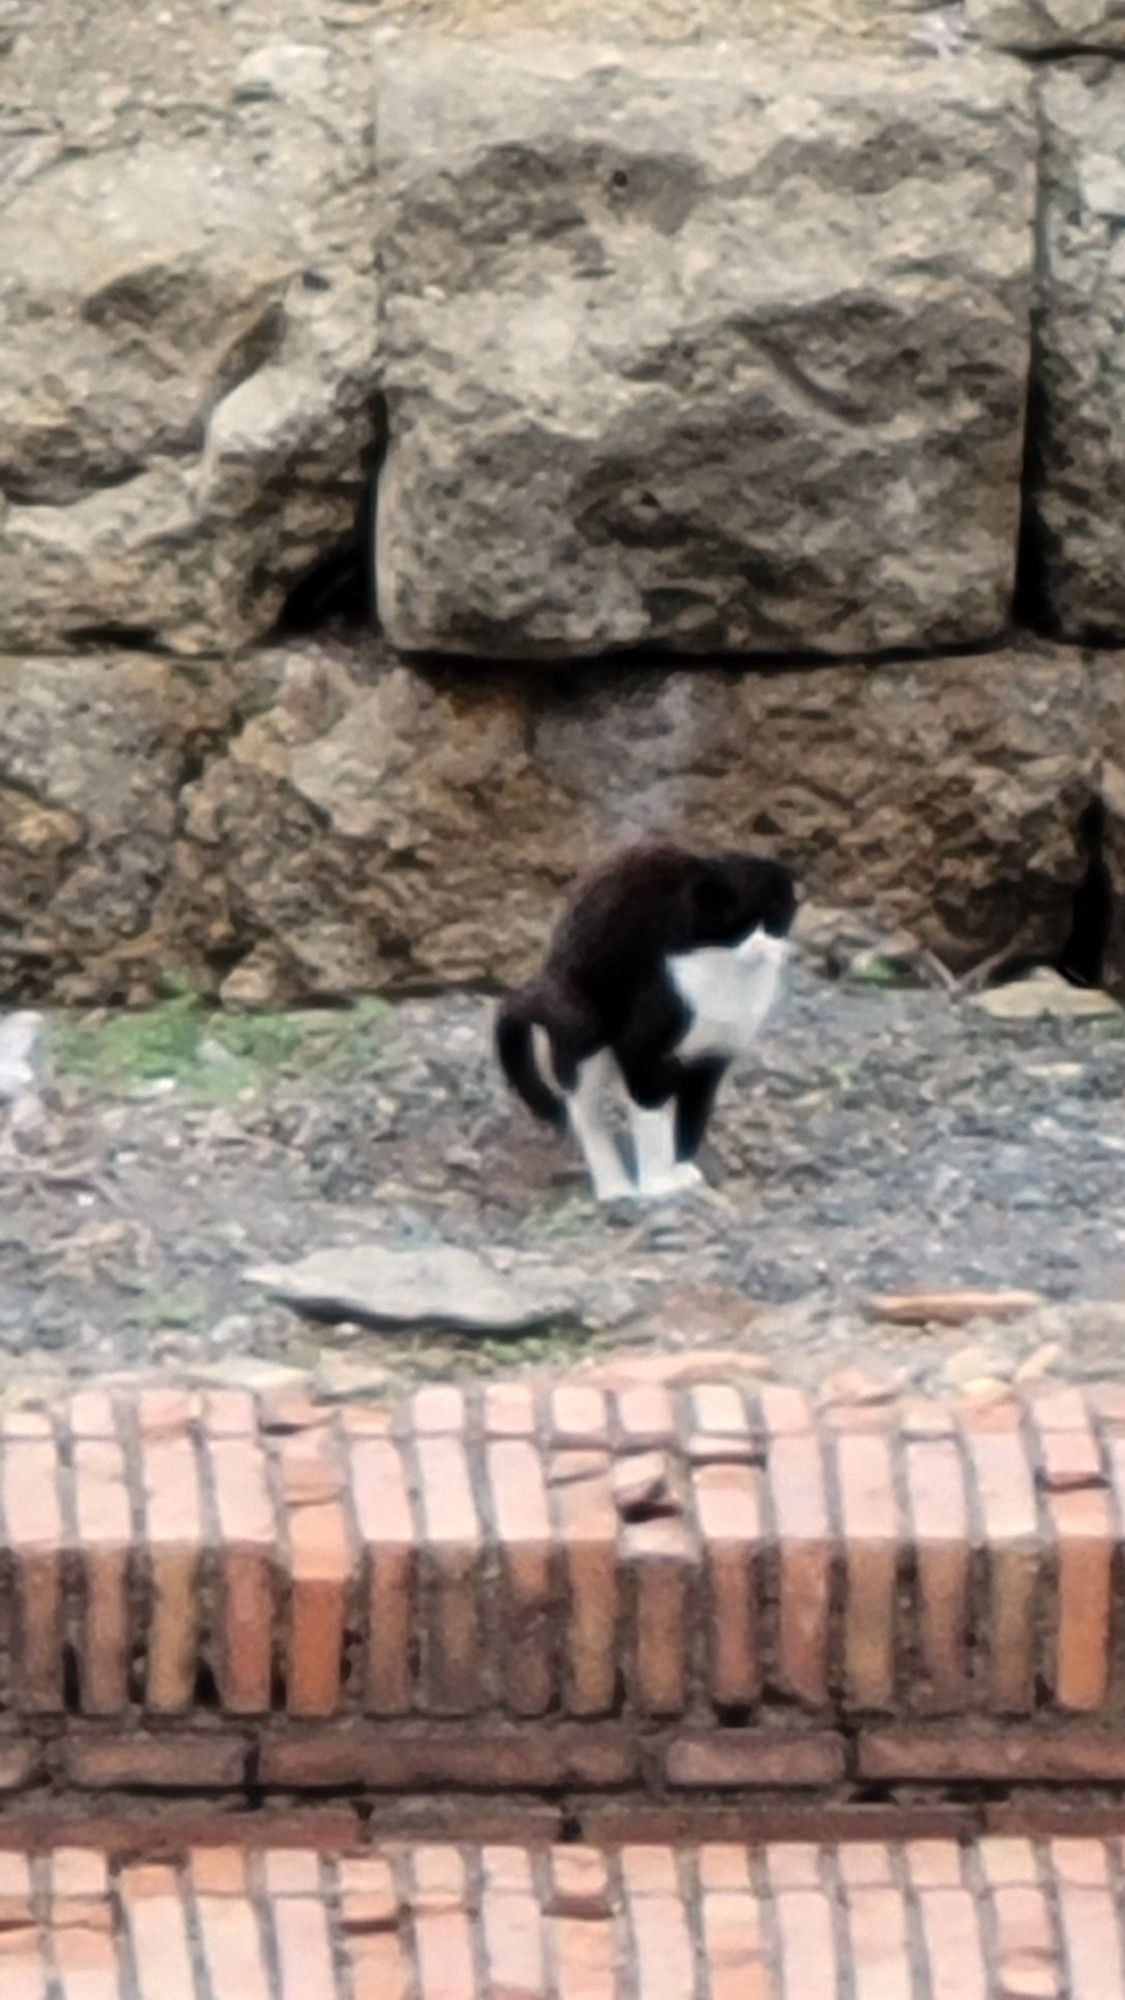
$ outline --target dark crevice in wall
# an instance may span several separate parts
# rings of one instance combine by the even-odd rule
[[[151,627],[135,626],[113,621],[70,629],[65,635],[67,643],[80,650],[87,648],[136,651],[148,653],[160,653],[165,650],[157,632]]]
[[[1060,638],[1059,621],[1051,605],[1047,583],[1047,537],[1037,503],[1043,474],[1042,451],[1046,406],[1040,367],[1040,344],[1036,331],[1032,333],[1021,480],[1020,523],[1013,607],[1013,623],[1034,635],[1055,641]]]
[[[385,399],[376,396],[371,407],[371,442],[362,457],[361,490],[352,529],[343,541],[295,582],[290,590],[273,634],[275,639],[312,635],[329,627],[369,631],[376,619],[373,554],[377,482],[386,447]]]
[[[1073,900],[1071,929],[1057,962],[1057,969],[1075,984],[1094,987],[1103,984],[1115,904],[1112,879],[1105,852],[1106,810],[1102,799],[1094,799],[1086,808],[1079,823],[1078,836],[1086,866]]]

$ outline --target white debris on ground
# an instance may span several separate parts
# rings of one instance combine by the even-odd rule
[[[0,1018],[0,1136],[18,1136],[33,1131],[42,1125],[45,1116],[41,1095],[44,1018],[32,1010],[20,1010]]]

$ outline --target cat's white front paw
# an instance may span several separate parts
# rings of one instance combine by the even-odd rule
[[[639,1191],[623,1171],[619,1176],[603,1176],[595,1184],[593,1190],[595,1199],[599,1204],[634,1199]]]
[[[666,1173],[650,1177],[641,1183],[636,1191],[640,1199],[659,1199],[689,1192],[705,1185],[704,1176],[694,1162],[679,1162]]]

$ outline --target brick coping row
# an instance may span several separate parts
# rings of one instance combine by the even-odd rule
[[[0,1786],[263,1793],[346,1788],[396,1794],[460,1788],[546,1794],[627,1791],[647,1798],[809,1794],[842,1802],[881,1786],[1080,1783],[1125,1788],[1125,1384],[1061,1387],[945,1404],[916,1399],[815,1404],[790,1386],[721,1381],[608,1388],[578,1378],[423,1388],[394,1407],[317,1405],[301,1395],[167,1389],[79,1392],[61,1404],[0,1415]]]
[[[989,2000],[999,1994],[1047,2000],[1125,2000],[1125,1867],[1119,1841],[991,1839],[970,1848],[940,1841],[899,1844],[592,1848],[418,1844],[331,1858],[303,1848],[249,1853],[231,1845],[196,1849],[173,1859],[109,1859],[94,1848],[68,1847],[39,1858],[0,1853],[0,1982],[9,2000],[331,2000],[690,2000]]]

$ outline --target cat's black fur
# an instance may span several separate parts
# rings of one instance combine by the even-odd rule
[[[505,1000],[496,1023],[497,1056],[511,1085],[536,1116],[562,1127],[584,1063],[608,1050],[634,1106],[652,1110],[674,1103],[676,1161],[691,1162],[700,1148],[718,1087],[733,1051],[684,1056],[676,1053],[693,1024],[693,1010],[674,978],[669,962],[708,947],[733,948],[757,932],[778,940],[788,934],[797,906],[792,877],[778,863],[738,852],[706,858],[665,843],[645,842],[618,851],[576,884],[553,935],[539,976]],[[536,1051],[537,1028],[549,1046],[549,1074]]]

